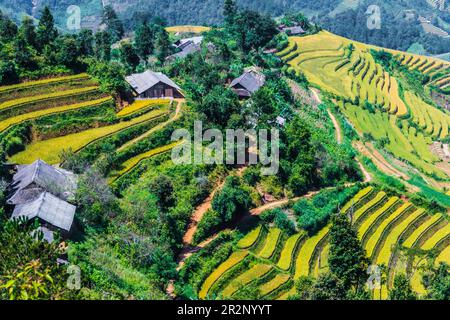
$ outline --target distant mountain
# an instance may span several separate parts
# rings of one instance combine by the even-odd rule
[[[441,29],[444,33],[450,31],[450,0],[448,3],[436,0],[272,0],[237,0],[240,7],[261,11],[277,17],[289,12],[301,11],[328,30],[346,37],[361,41],[395,49],[408,50],[410,46],[420,44],[429,54],[439,54],[447,51],[450,46],[450,39],[425,31]],[[216,24],[221,22],[222,14],[223,0],[114,0],[16,0],[12,2],[8,0],[0,0],[0,8],[18,21],[24,13],[38,18],[41,9],[47,5],[53,10],[58,25],[66,30],[67,20],[70,15],[67,10],[70,5],[77,5],[81,9],[81,27],[97,29],[100,23],[101,12],[104,5],[111,4],[119,14],[128,30],[132,30],[137,22],[155,17],[163,17],[169,25],[194,24]],[[369,29],[367,25],[368,19],[375,19],[379,9],[381,21],[380,29]],[[419,22],[419,16],[430,22],[425,25]]]

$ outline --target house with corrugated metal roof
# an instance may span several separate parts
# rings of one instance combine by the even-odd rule
[[[183,98],[184,96],[181,92],[181,88],[174,82],[161,72],[155,72],[149,70],[145,71],[146,72],[131,75],[126,77],[126,80],[132,88],[135,97],[139,99],[147,99],[170,98]]]
[[[263,73],[254,68],[248,68],[241,76],[233,80],[230,85],[232,89],[239,97],[241,99],[249,98],[252,94],[261,88],[265,83],[265,77]]]
[[[43,232],[45,240],[50,242],[54,240],[53,232],[57,230],[60,231],[63,237],[69,236],[75,227],[73,223],[76,209],[76,207],[68,202],[74,199],[77,187],[77,177],[74,173],[50,165],[41,160],[38,160],[29,165],[18,165],[11,183],[8,188],[10,194],[7,200],[7,204],[15,205],[11,219],[24,218],[30,221],[38,219],[40,223],[39,231]]]
[[[76,207],[63,200],[62,200],[48,192],[42,192],[35,200],[25,203],[16,205],[11,217],[13,219],[24,217],[28,220],[39,219],[41,226],[43,226],[48,230],[60,229],[64,233],[69,233],[72,228],[73,222],[75,215]]]
[[[36,160],[35,162],[29,165],[21,165],[17,166],[17,171],[13,177],[12,182],[9,187],[11,196],[8,198],[7,203],[13,205],[21,204],[35,200],[42,192],[47,191],[64,200],[70,199],[74,197],[77,187],[77,176],[71,172],[50,165],[41,160]]]

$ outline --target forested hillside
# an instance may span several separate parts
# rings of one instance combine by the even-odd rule
[[[425,33],[423,28],[417,20],[420,15],[426,18],[435,26],[450,32],[450,13],[448,8],[433,8],[427,0],[414,0],[410,1],[400,0],[297,0],[290,1],[278,0],[239,0],[238,5],[242,7],[267,13],[274,17],[278,17],[285,13],[301,11],[328,30],[340,35],[356,40],[381,46],[401,50],[408,50],[412,45],[419,46],[423,53],[436,54],[445,53],[450,50],[450,38]],[[129,31],[134,29],[137,24],[145,19],[150,20],[156,17],[161,17],[170,25],[196,24],[201,25],[219,24],[223,18],[222,13],[223,5],[221,1],[211,0],[196,0],[187,2],[179,0],[170,1],[160,0],[129,0],[125,1],[111,0],[103,3],[113,5]],[[19,22],[22,13],[36,16],[43,7],[48,4],[55,13],[55,19],[60,28],[66,28],[66,20],[69,15],[66,11],[70,5],[77,5],[81,8],[82,26],[98,28],[101,20],[102,0],[78,0],[74,1],[64,0],[58,1],[38,0],[34,6],[31,0],[17,0],[13,5],[10,1],[0,0],[0,8],[15,18]],[[367,28],[367,21],[370,15],[367,11],[370,5],[376,5],[380,7],[381,19],[381,29],[371,30]],[[413,14],[412,18],[407,16],[406,11]]]

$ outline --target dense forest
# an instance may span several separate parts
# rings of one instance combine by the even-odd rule
[[[405,18],[404,10],[409,9],[417,15],[424,16],[437,26],[448,30],[449,17],[450,13],[445,10],[440,11],[432,7],[424,0],[405,1],[385,0],[368,1],[366,0],[347,2],[339,0],[322,0],[314,1],[296,0],[287,2],[280,0],[241,0],[237,2],[240,7],[255,10],[269,14],[273,17],[278,17],[286,13],[301,11],[328,30],[349,38],[377,45],[400,50],[406,50],[414,44],[421,44],[429,54],[447,53],[450,46],[450,39],[425,33],[417,20],[417,16],[412,21]],[[194,24],[199,25],[211,25],[220,23],[223,18],[223,3],[214,0],[185,2],[177,0],[168,2],[161,0],[130,0],[128,1],[110,1],[124,23],[126,30],[131,31],[141,22],[145,20],[151,20],[156,17],[161,17],[170,25]],[[32,15],[47,5],[54,11],[57,25],[66,29],[66,20],[69,15],[66,11],[69,5],[80,5],[83,25],[91,27],[98,27],[102,9],[101,0],[55,1],[45,0],[37,1],[37,5],[33,8],[31,1],[20,0],[15,2],[13,7],[9,1],[0,1],[0,6],[19,23],[21,18],[20,12]],[[366,12],[370,5],[376,5],[380,7],[382,20],[381,29],[371,30],[367,29],[367,20],[369,16]]]

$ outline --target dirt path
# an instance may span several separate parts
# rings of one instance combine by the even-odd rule
[[[118,147],[117,152],[123,151],[124,150],[130,146],[143,139],[149,136],[155,132],[163,128],[180,117],[181,113],[182,105],[184,105],[185,100],[183,99],[174,99],[175,103],[177,103],[177,105],[174,116],[165,122],[160,124],[159,124],[143,134],[129,141],[119,148]]]
[[[336,133],[336,137],[338,144],[341,144],[342,142],[342,135],[340,127],[335,117],[331,112],[330,110],[327,110],[328,113],[330,118],[331,118],[333,124],[335,128]]]
[[[342,142],[342,136],[341,129],[337,120],[330,110],[327,109],[328,114],[330,118],[331,119],[336,132],[336,137],[338,144],[341,144]],[[322,99],[320,97],[318,90],[314,88],[309,88],[318,104],[320,104],[322,103]]]
[[[203,203],[198,206],[191,217],[191,220],[187,230],[183,237],[183,243],[184,247],[192,245],[193,237],[198,227],[198,224],[201,220],[206,212],[211,208],[212,204],[211,204],[214,197],[215,193],[223,187],[224,181],[217,186],[209,196],[205,199]]]
[[[372,181],[372,176],[370,174],[363,165],[358,159],[355,159],[364,175],[364,183],[367,183]]]
[[[313,94],[314,97],[318,104],[322,103],[322,101],[319,95],[318,90],[314,88],[310,88],[310,90]]]

